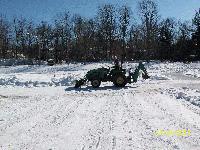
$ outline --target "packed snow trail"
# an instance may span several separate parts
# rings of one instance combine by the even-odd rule
[[[160,72],[155,67],[150,66],[149,71],[152,78],[146,81],[140,81],[133,84],[129,84],[124,88],[117,88],[113,87],[112,83],[103,83],[99,89],[94,89],[90,86],[84,86],[80,89],[76,90],[71,86],[48,86],[40,87],[14,86],[6,85],[0,87],[0,149],[5,150],[11,149],[56,150],[162,150],[200,150],[200,106],[199,102],[200,98],[200,82],[199,78],[189,77],[185,77],[183,73],[179,72],[174,75],[175,71],[169,75],[168,72]],[[167,136],[165,135],[159,136],[154,133],[158,130],[181,130],[186,129],[191,131],[191,136]],[[70,67],[72,71],[66,74],[73,74],[81,76],[86,71],[91,68],[91,65],[81,66],[76,64],[74,68],[78,67],[79,71]],[[40,73],[44,69],[47,76],[52,73],[52,68],[33,68],[34,70],[31,69],[31,73]],[[14,71],[9,72],[9,69],[3,69],[4,74],[17,75]],[[177,66],[173,65],[172,69],[177,70]],[[56,69],[62,70],[61,66],[53,68]],[[57,71],[56,76],[64,73]],[[31,75],[26,73],[20,72],[25,76]],[[162,64],[158,64],[162,70]],[[178,78],[178,74],[183,77]],[[63,66],[66,70],[67,66]]]

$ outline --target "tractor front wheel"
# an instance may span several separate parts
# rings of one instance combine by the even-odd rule
[[[126,81],[126,77],[123,75],[116,75],[113,80],[113,84],[118,87],[124,87],[125,86],[127,82]]]
[[[101,82],[99,79],[95,79],[91,81],[91,84],[93,88],[98,88],[100,86]]]

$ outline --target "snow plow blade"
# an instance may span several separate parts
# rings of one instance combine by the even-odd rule
[[[78,88],[82,86],[83,84],[84,86],[85,80],[83,79],[79,79],[81,80],[76,80],[76,82],[74,88]]]
[[[150,78],[151,77],[147,74],[142,74],[142,78],[145,79],[145,80]]]

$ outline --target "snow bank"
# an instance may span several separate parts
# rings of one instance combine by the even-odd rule
[[[91,67],[94,67],[98,65],[92,64],[89,65],[90,67],[88,68],[84,68],[84,67],[88,67],[88,65],[83,65],[84,64],[78,63],[76,64],[67,64],[63,65],[47,66],[46,65],[36,66],[33,65],[29,66],[26,65],[18,66],[0,67],[0,86],[7,86],[7,85],[11,86],[32,87],[36,87],[57,86],[65,86],[74,85],[74,81],[78,79],[83,77],[89,69]]]
[[[193,69],[195,70],[190,70],[184,73],[186,76],[192,76],[190,77],[200,78],[200,70],[198,69]]]
[[[200,108],[200,90],[195,89],[191,89],[184,87],[182,88],[177,89],[173,88],[167,89],[162,93],[168,94],[174,97],[178,100],[183,100],[187,101],[196,106],[199,106]]]
[[[52,81],[34,81],[32,80],[22,81],[14,76],[15,77],[0,79],[0,84],[1,86],[5,86],[9,85],[14,86],[31,87],[38,87],[55,86],[68,86],[72,84],[74,80],[73,76],[64,77],[59,79],[53,78],[49,79]]]
[[[31,65],[38,64],[38,61],[31,60],[27,59],[0,59],[0,66],[11,66],[26,65]],[[41,61],[41,64],[47,64],[45,62]]]

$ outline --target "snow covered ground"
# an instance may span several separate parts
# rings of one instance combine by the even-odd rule
[[[83,77],[88,70],[104,66],[111,66],[110,63],[70,64],[54,66],[22,66],[0,67],[0,150],[12,149],[17,150],[21,149],[50,150],[135,150],[200,150],[200,63],[182,64],[184,63],[160,63],[152,62],[148,64],[145,64],[151,78],[145,81],[141,79],[136,83],[132,84],[128,84],[125,88],[119,88],[113,87],[112,83],[103,83],[99,89],[94,89],[89,85],[76,90],[73,88],[74,80]],[[185,130],[191,130],[191,134],[187,136],[180,136],[176,135],[170,136],[165,135],[159,136],[154,133],[159,130]],[[130,68],[134,68],[138,63],[125,63],[123,67]]]

